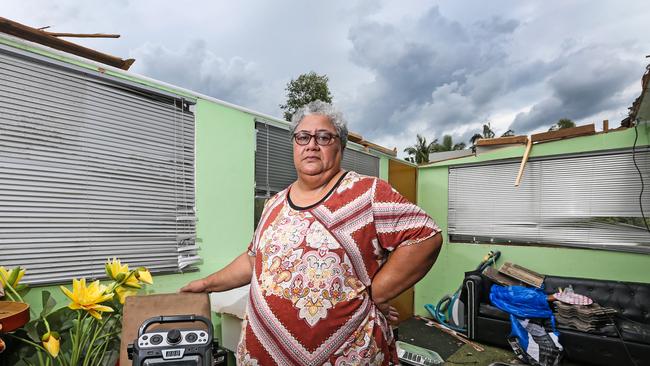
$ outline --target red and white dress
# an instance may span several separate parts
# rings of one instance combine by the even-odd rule
[[[323,200],[309,207],[296,207],[289,198],[290,187],[279,193],[267,202],[249,250],[249,255],[256,257],[246,315],[236,356],[238,365],[385,365],[397,361],[392,333],[386,319],[371,300],[368,291],[373,278],[385,261],[389,252],[403,245],[413,245],[434,235],[440,230],[423,210],[406,200],[387,183],[379,179],[348,171]]]

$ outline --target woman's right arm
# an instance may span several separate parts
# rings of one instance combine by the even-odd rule
[[[252,271],[254,263],[254,257],[249,256],[248,252],[244,252],[224,268],[208,276],[191,282],[180,289],[181,292],[191,292],[195,293],[210,292],[220,292],[243,286],[250,283],[252,276]]]

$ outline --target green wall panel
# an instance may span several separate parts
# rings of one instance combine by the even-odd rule
[[[389,177],[389,160],[388,158],[384,156],[380,156],[379,167],[379,178],[383,180],[388,181]]]
[[[254,117],[245,113],[200,99],[197,104],[196,117],[196,207],[198,220],[197,227],[197,236],[201,241],[201,255],[204,260],[200,275],[204,275],[224,266],[245,250],[253,234],[254,174],[254,152],[255,140]]]

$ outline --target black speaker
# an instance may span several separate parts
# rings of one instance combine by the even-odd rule
[[[133,344],[129,344],[127,350],[129,359],[133,360],[132,366],[204,366],[227,365],[227,352],[219,347],[217,341],[213,339],[212,323],[205,317],[194,315],[178,315],[176,316],[165,316],[149,318],[139,327],[138,337]],[[202,322],[208,327],[205,330],[201,327],[191,328],[147,331],[149,327],[154,324],[177,323]]]

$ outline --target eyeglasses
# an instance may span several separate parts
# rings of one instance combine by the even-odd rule
[[[310,134],[306,132],[298,132],[293,135],[293,138],[298,145],[304,146],[309,144],[312,138],[315,138],[316,144],[320,146],[327,146],[332,144],[335,139],[339,137],[338,135],[327,132],[319,132],[315,134]]]

